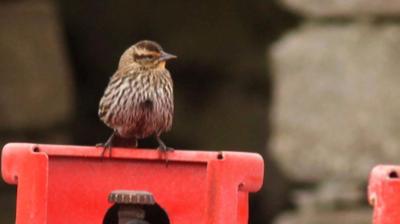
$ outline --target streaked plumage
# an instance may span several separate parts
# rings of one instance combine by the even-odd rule
[[[165,53],[157,43],[145,40],[137,43],[125,51],[121,57],[119,64],[118,69],[111,78],[100,102],[99,109],[99,117],[105,124],[114,130],[114,133],[107,142],[111,145],[114,137],[119,137],[132,140],[132,147],[137,145],[137,139],[140,139],[155,135],[160,145],[160,149],[164,150],[168,149],[159,137],[163,133],[171,129],[173,118],[174,107],[173,96],[173,82],[170,73],[165,67],[165,61],[176,57],[170,54]]]

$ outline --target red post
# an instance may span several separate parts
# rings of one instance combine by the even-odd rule
[[[400,224],[400,166],[386,165],[380,165],[375,167],[372,171],[370,175],[368,191],[368,195],[369,203],[374,207],[373,218],[373,224]]]
[[[102,148],[77,146],[47,145],[12,143],[5,146],[2,152],[2,177],[8,183],[18,185],[16,224],[25,224],[102,223],[106,213],[113,204],[107,200],[110,192],[120,189],[146,191],[153,195],[156,203],[165,211],[171,224],[186,224],[191,223],[202,224],[246,224],[248,219],[248,193],[257,191],[262,187],[264,166],[261,156],[255,153],[188,151],[176,150],[168,153],[168,167],[165,163],[165,159],[159,151],[147,149],[132,149],[112,148],[112,158],[100,158]]]

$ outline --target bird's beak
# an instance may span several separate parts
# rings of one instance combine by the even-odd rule
[[[159,56],[159,61],[164,61],[177,58],[178,57],[174,55],[166,52],[162,51],[160,57]]]

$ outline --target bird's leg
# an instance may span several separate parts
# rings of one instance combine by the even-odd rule
[[[168,157],[166,153],[168,151],[173,151],[173,148],[167,147],[165,143],[161,140],[160,135],[161,134],[156,134],[156,136],[155,136],[157,141],[159,145],[158,150],[160,150],[160,152],[162,152],[165,156],[166,167],[168,167]]]
[[[135,143],[131,146],[134,148],[138,148],[138,141],[135,137],[134,142]]]
[[[96,147],[99,146],[103,147],[103,152],[102,150],[101,157],[103,158],[108,148],[109,152],[109,157],[111,157],[111,154],[113,142],[116,134],[116,131],[114,130],[110,137],[108,139],[105,143],[100,143],[96,145]]]
[[[156,139],[159,145],[158,149],[161,151],[165,152],[168,151],[173,151],[173,148],[167,147],[166,145],[161,139],[159,134],[157,134],[156,137]]]

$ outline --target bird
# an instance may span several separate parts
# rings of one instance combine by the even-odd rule
[[[152,136],[154,136],[159,145],[158,149],[163,152],[173,150],[164,143],[160,136],[171,129],[173,121],[174,108],[173,81],[170,73],[165,66],[168,60],[178,58],[175,55],[165,52],[157,42],[149,40],[141,40],[130,47],[123,53],[119,61],[117,70],[111,77],[102,97],[99,104],[98,115],[101,121],[114,131],[105,143],[97,144],[104,147],[102,157],[108,148],[111,154],[111,150],[116,142],[128,142],[123,145],[135,148],[138,147],[138,140]]]

